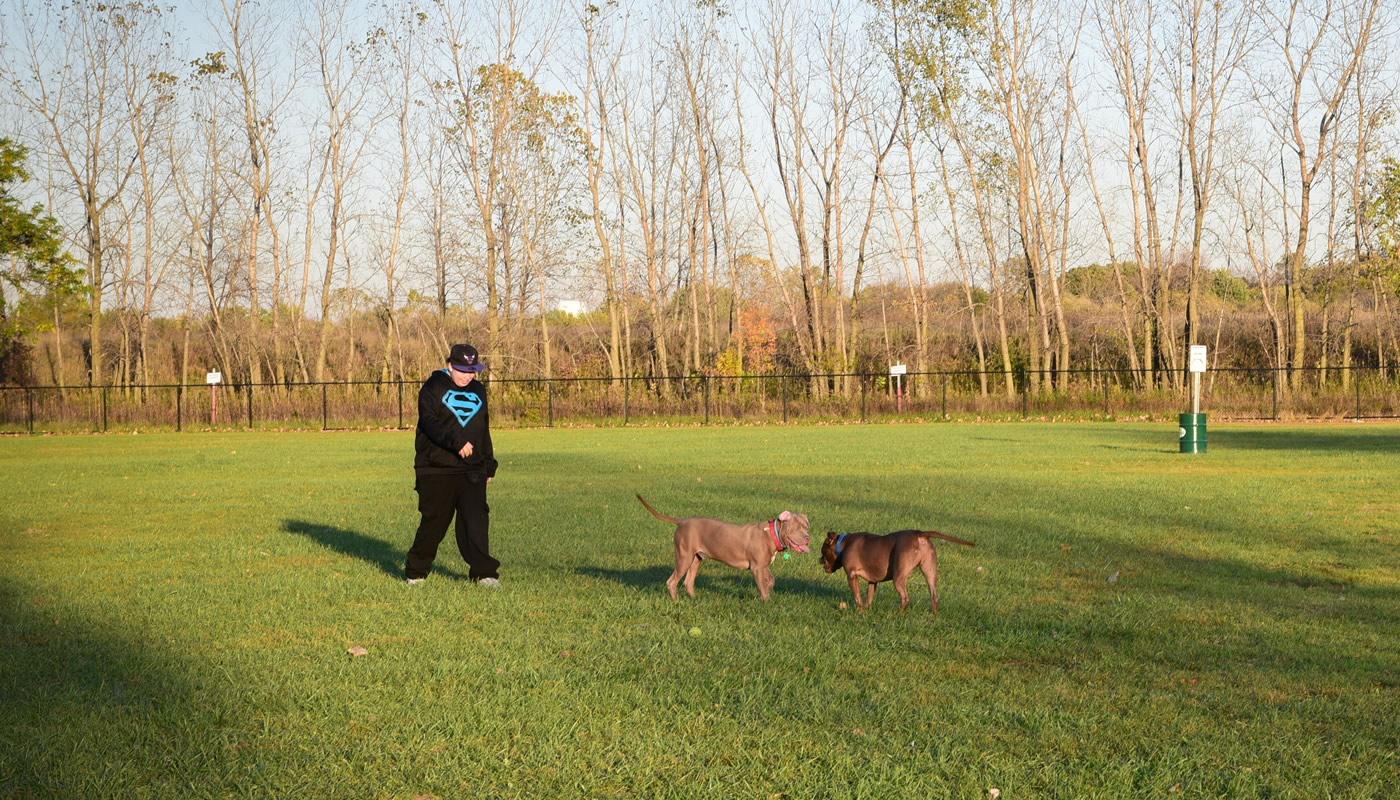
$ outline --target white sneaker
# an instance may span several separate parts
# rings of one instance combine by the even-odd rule
[[[493,577],[487,577],[478,581],[479,585],[487,588],[496,589],[500,588],[500,583],[498,579]]]
[[[406,578],[407,585],[414,586],[424,583],[427,578]]]

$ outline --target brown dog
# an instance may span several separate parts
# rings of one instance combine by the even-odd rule
[[[916,567],[922,570],[930,590],[931,615],[937,613],[937,554],[928,538],[936,538],[970,547],[975,545],[971,542],[933,531],[904,530],[884,535],[861,533],[840,534],[829,532],[822,548],[822,565],[829,574],[839,567],[844,568],[858,609],[866,610],[872,606],[878,582],[891,580],[901,599],[900,610],[908,607],[907,579]],[[869,595],[863,604],[859,579],[868,581]]]
[[[687,594],[695,598],[694,584],[702,559],[714,559],[740,569],[748,569],[753,575],[762,600],[767,601],[775,581],[768,567],[778,553],[789,548],[799,553],[807,553],[810,547],[808,516],[784,511],[777,518],[764,522],[737,524],[699,517],[680,519],[661,514],[637,494],[640,503],[655,517],[675,525],[675,569],[666,582],[671,597],[677,600],[677,586],[683,575]]]

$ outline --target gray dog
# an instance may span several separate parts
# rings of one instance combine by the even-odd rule
[[[777,518],[762,522],[738,524],[700,517],[680,519],[661,514],[637,494],[639,502],[656,518],[675,525],[675,569],[666,582],[671,598],[677,599],[677,586],[683,575],[687,594],[695,598],[694,584],[702,559],[714,559],[737,568],[749,570],[753,575],[762,600],[767,601],[775,581],[768,567],[780,551],[789,549],[805,554],[809,549],[809,524],[807,515],[783,511]]]

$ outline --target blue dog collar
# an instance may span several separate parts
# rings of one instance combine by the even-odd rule
[[[844,540],[848,534],[841,534],[837,536],[835,543],[835,554],[836,562],[839,564],[841,560]]]

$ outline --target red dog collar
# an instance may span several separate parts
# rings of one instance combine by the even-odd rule
[[[767,524],[768,531],[778,551],[782,551],[786,549],[779,536],[778,531],[778,521],[775,519],[770,519]]]

